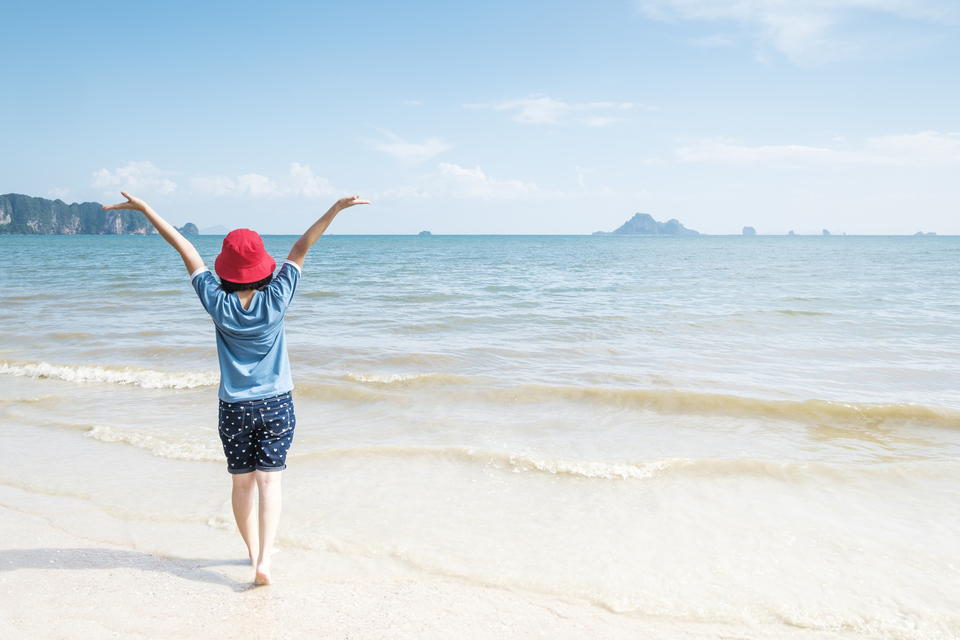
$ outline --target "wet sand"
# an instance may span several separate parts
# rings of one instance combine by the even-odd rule
[[[690,633],[616,614],[588,604],[546,599],[533,595],[448,582],[336,582],[284,585],[284,565],[297,562],[296,552],[280,553],[275,561],[278,583],[269,587],[252,588],[252,571],[236,559],[195,560],[166,557],[72,535],[54,526],[47,518],[0,506],[0,533],[4,542],[0,557],[0,637],[32,640],[66,638],[484,638],[654,638],[691,637]]]

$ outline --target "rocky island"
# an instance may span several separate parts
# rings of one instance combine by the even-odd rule
[[[650,235],[657,236],[661,235],[674,236],[698,236],[702,234],[694,230],[685,228],[678,220],[672,219],[664,223],[656,221],[649,213],[637,213],[613,232],[596,231],[593,235]]]
[[[67,204],[60,200],[51,200],[18,194],[0,195],[0,235],[149,235],[157,232],[141,212],[127,210],[103,211],[100,203],[91,202]],[[196,235],[198,230],[195,224],[188,223],[178,230],[185,235]]]

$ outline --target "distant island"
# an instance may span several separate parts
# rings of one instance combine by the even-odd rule
[[[597,231],[592,235],[648,235],[657,236],[661,235],[674,236],[698,236],[702,234],[694,230],[685,228],[678,220],[672,219],[664,223],[656,221],[650,214],[637,212],[634,216],[614,231],[610,232]]]
[[[0,235],[149,235],[157,232],[141,212],[127,210],[103,211],[101,203],[91,202],[67,204],[60,200],[51,200],[18,194],[0,195]],[[199,231],[195,224],[188,223],[178,230],[185,235],[197,235]]]
[[[231,230],[220,224],[213,226],[204,228],[199,230],[200,235],[227,235]],[[333,234],[327,233],[328,236]]]
[[[419,232],[418,236],[432,236],[432,234],[430,231],[426,230]]]
[[[756,236],[757,234],[755,228],[748,226],[744,226],[742,231],[742,235],[747,236]]]

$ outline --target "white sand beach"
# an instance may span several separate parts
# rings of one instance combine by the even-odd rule
[[[252,571],[238,560],[224,559],[201,560],[166,557],[66,533],[43,517],[0,506],[0,530],[4,543],[0,556],[0,638],[31,640],[102,638],[530,638],[654,638],[691,637],[689,630],[683,633],[589,605],[445,581],[284,583],[282,573],[301,559],[295,551],[276,556],[278,583],[269,587],[251,588]]]

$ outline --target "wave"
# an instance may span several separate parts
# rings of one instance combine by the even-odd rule
[[[531,384],[508,387],[498,387],[481,378],[439,373],[382,375],[348,373],[340,379],[362,385],[346,387],[328,382],[298,384],[296,393],[317,398],[334,398],[364,402],[383,400],[398,392],[424,391],[435,401],[437,387],[443,387],[443,401],[480,402],[493,405],[511,405],[565,402],[616,408],[633,408],[671,415],[719,415],[732,417],[761,418],[798,422],[815,425],[851,425],[873,427],[912,423],[951,428],[960,428],[960,411],[909,403],[855,403],[815,399],[802,401],[776,400],[668,389],[630,389],[589,386],[578,387]]]
[[[440,384],[444,385],[469,383],[473,379],[463,376],[438,373],[416,374],[367,374],[347,373],[343,378],[353,381],[364,383],[371,383],[381,385],[392,385],[396,383],[410,383],[420,381],[428,382],[433,385]]]
[[[727,475],[782,478],[799,474],[832,475],[845,473],[841,467],[823,463],[790,463],[755,460],[672,458],[643,461],[608,461],[542,457],[527,453],[498,452],[467,447],[383,446],[350,447],[291,453],[288,458],[291,463],[309,464],[311,460],[327,461],[350,458],[378,458],[445,460],[495,469],[505,473],[540,473],[603,480],[646,480],[679,473],[697,476]],[[172,442],[160,437],[130,430],[98,425],[87,430],[85,435],[104,442],[128,444],[165,458],[190,461],[223,462],[224,457],[219,447],[200,442]],[[874,471],[880,470],[881,465],[875,465]]]
[[[55,340],[88,340],[98,338],[93,334],[78,332],[68,332],[66,333],[53,333],[49,336]]]
[[[614,461],[598,461],[542,458],[523,453],[498,452],[467,447],[435,447],[379,445],[381,446],[347,447],[291,454],[291,459],[331,459],[357,457],[429,458],[450,460],[487,466],[496,465],[512,472],[537,471],[558,475],[572,475],[591,478],[618,479],[642,479],[652,477],[672,464],[686,464],[684,459],[668,459],[640,462]]]
[[[558,386],[535,384],[500,386],[490,378],[443,373],[377,374],[347,372],[296,385],[295,394],[308,398],[364,403],[383,401],[463,403],[482,403],[492,407],[561,402],[617,409],[632,408],[668,415],[695,415],[769,419],[815,425],[875,427],[917,424],[949,428],[960,428],[960,411],[909,403],[857,403],[823,400],[777,400],[669,389],[636,389],[593,386]],[[148,389],[186,389],[218,385],[219,374],[211,371],[159,371],[127,366],[56,365],[43,362],[0,361],[0,374],[36,378],[58,379],[76,383],[103,382],[137,386]]]
[[[139,287],[135,287],[129,283],[109,284],[109,288],[114,289],[108,294],[112,297],[134,297],[139,298],[159,296],[178,296],[186,294],[183,290],[145,290]]]
[[[219,448],[200,442],[191,442],[185,441],[171,442],[160,437],[136,431],[107,426],[99,425],[88,429],[84,436],[110,443],[125,443],[149,451],[155,455],[166,458],[193,461],[223,461],[225,457]]]
[[[908,403],[851,403],[813,399],[804,401],[773,400],[718,394],[671,390],[627,389],[614,389],[594,387],[554,387],[538,385],[525,385],[509,390],[514,402],[543,402],[552,398],[622,407],[634,406],[666,414],[690,414],[769,418],[798,421],[809,423],[836,422],[867,424],[921,422],[925,424],[949,427],[960,427],[960,411]]]
[[[295,384],[294,397],[324,401],[342,401],[350,403],[363,404],[386,401],[396,403],[408,404],[417,401],[417,392],[422,391],[432,392],[445,386],[443,400],[433,399],[438,402],[462,399],[469,401],[475,389],[481,388],[486,384],[483,379],[442,373],[410,374],[362,374],[349,372],[344,374],[314,381]]]
[[[779,461],[756,459],[695,458],[665,458],[649,460],[583,460],[545,457],[529,452],[514,452],[483,450],[470,447],[378,446],[345,447],[305,452],[293,452],[289,459],[299,461],[370,457],[443,460],[478,465],[511,473],[543,473],[609,480],[643,480],[679,474],[700,477],[715,477],[719,475],[782,479],[816,476],[842,481],[849,480],[849,474],[894,474],[901,478],[905,473],[934,475],[941,478],[945,473],[955,477],[960,471],[954,462],[925,462],[919,465],[911,462],[891,462],[856,465],[803,461]]]
[[[604,479],[644,479],[653,477],[669,466],[687,466],[693,461],[684,459],[668,459],[640,462],[618,461],[600,461],[542,458],[527,454],[478,450],[468,447],[381,446],[350,447],[291,453],[288,459],[301,461],[365,457],[386,457],[412,459],[425,458],[455,460],[463,463],[497,467],[509,472],[520,473],[526,471]],[[216,441],[216,436],[211,434],[208,441],[184,440],[172,441],[158,435],[104,425],[59,425],[85,431],[84,435],[106,443],[123,443],[148,451],[160,457],[190,461],[224,461],[224,456]]]
[[[36,403],[56,398],[58,397],[54,395],[46,394],[47,395],[33,396],[22,396],[0,397],[0,404]]]
[[[304,463],[314,460],[333,460],[351,458],[380,458],[445,460],[496,469],[508,473],[543,473],[609,480],[641,480],[653,478],[668,472],[685,472],[693,474],[722,474],[779,477],[799,472],[835,473],[840,470],[829,464],[792,463],[746,460],[671,458],[643,461],[609,460],[580,460],[565,458],[549,458],[526,453],[480,450],[470,447],[435,447],[376,445],[370,446],[347,447],[291,453],[288,460]],[[224,457],[213,434],[205,441],[189,440],[172,441],[159,436],[135,430],[101,425],[68,425],[72,429],[85,430],[85,436],[104,442],[128,444],[164,458],[189,461],[222,462]]]
[[[22,377],[57,379],[76,383],[102,382],[137,386],[148,389],[186,389],[219,384],[219,373],[207,371],[158,371],[133,367],[95,366],[79,365],[75,366],[55,365],[44,362],[32,363],[0,361],[0,374]]]

